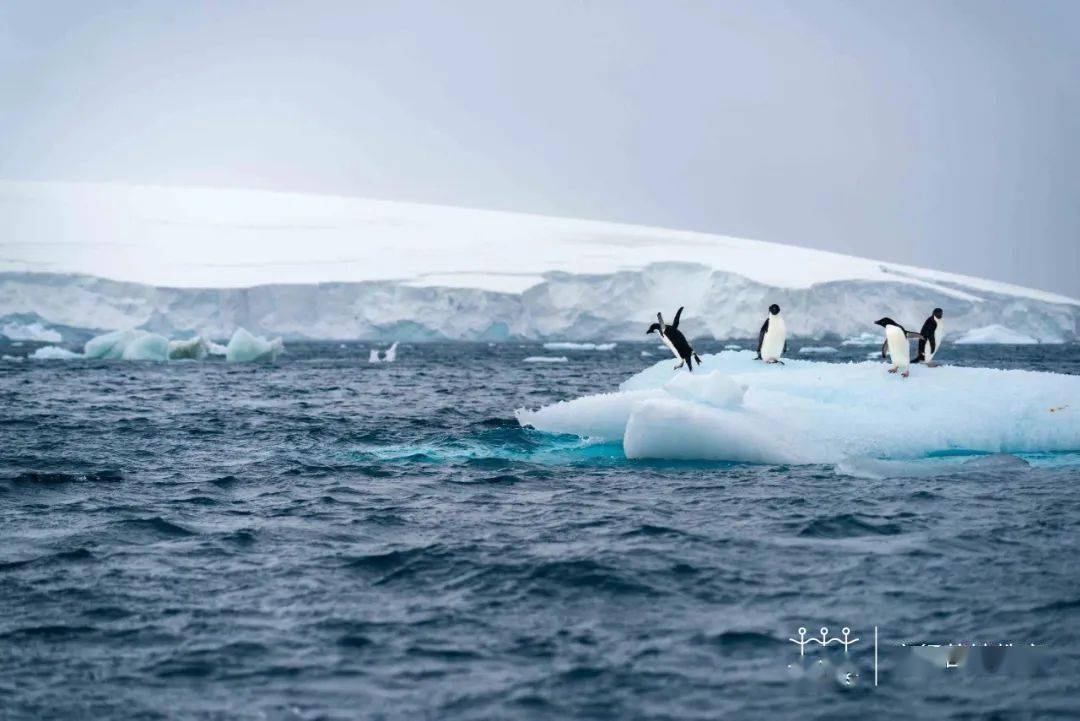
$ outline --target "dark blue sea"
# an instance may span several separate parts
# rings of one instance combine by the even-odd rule
[[[275,364],[231,365],[219,362],[0,361],[0,719],[663,719],[1080,718],[1080,464],[1007,456],[973,457],[938,475],[876,479],[841,475],[831,466],[780,466],[626,461],[617,445],[589,446],[519,427],[512,411],[609,389],[650,362],[633,343],[608,352],[546,352],[537,344],[404,344],[394,364],[369,365],[367,343],[291,343]],[[1080,374],[1080,345],[944,348],[942,362]],[[825,360],[863,360],[872,347],[843,348]],[[525,356],[567,354],[567,364],[526,364]],[[21,356],[36,346],[7,344],[0,353]],[[699,343],[699,352],[719,350],[724,344]]]

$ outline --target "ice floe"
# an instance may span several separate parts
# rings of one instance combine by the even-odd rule
[[[524,362],[529,363],[564,363],[568,362],[568,357],[564,356],[529,356],[524,359]]]
[[[804,346],[799,349],[799,354],[832,354],[837,352],[836,348],[829,346]]]
[[[626,457],[772,463],[839,463],[851,458],[914,459],[940,453],[1021,453],[1074,451],[1080,448],[1080,376],[983,368],[913,366],[908,380],[887,373],[881,363],[870,362],[839,364],[790,359],[785,366],[763,364],[749,351],[704,356],[700,372],[673,371],[668,361],[661,361],[626,380],[615,392],[592,395],[534,410],[520,409],[515,413],[520,423],[548,433],[571,434],[599,441],[622,442]]]

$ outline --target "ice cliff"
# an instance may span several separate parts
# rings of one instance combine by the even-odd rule
[[[0,246],[0,329],[52,339],[57,328],[94,330],[137,328],[170,337],[229,337],[240,326],[273,337],[334,339],[538,339],[567,342],[606,339],[641,339],[645,324],[659,310],[669,313],[685,304],[684,326],[691,336],[755,337],[768,304],[780,303],[792,335],[811,338],[859,336],[884,314],[917,329],[933,307],[945,307],[951,336],[997,325],[1043,343],[1077,338],[1080,300],[985,280],[791,246],[698,233],[608,223],[361,199],[254,191],[0,182]]]

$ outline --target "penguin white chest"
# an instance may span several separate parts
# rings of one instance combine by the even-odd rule
[[[885,330],[889,354],[894,365],[900,366],[902,368],[907,368],[910,361],[910,349],[908,341],[903,330],[897,326],[892,325],[888,325]]]
[[[671,341],[665,333],[661,333],[661,338],[663,342],[668,348],[672,353],[675,358],[681,360],[681,357]]]
[[[786,326],[782,317],[778,314],[769,318],[768,325],[764,338],[762,339],[761,354],[762,358],[767,360],[781,358],[786,340]]]

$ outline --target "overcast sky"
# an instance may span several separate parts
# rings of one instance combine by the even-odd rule
[[[708,231],[821,248],[999,279],[1080,296],[1080,2],[1026,0],[717,2],[623,1],[220,2],[7,0],[0,4],[0,178],[268,188],[345,194],[628,222]]]

